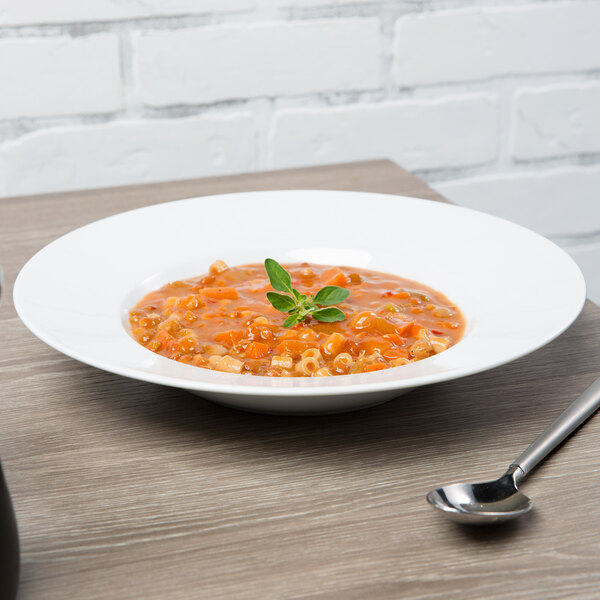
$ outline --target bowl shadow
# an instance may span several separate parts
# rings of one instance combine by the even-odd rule
[[[185,443],[187,449],[207,448],[226,453],[236,460],[251,462],[287,458],[288,464],[309,461],[320,468],[387,468],[389,473],[419,469],[419,479],[432,487],[460,480],[481,481],[497,476],[590,382],[600,360],[600,348],[588,333],[589,322],[580,317],[568,331],[548,345],[528,356],[498,368],[468,377],[419,388],[386,403],[355,412],[321,416],[286,416],[252,413],[223,407],[182,390],[164,387],[120,377],[82,365],[80,376],[72,380],[69,402],[76,404],[86,397],[96,401],[96,418],[114,420],[160,450]]]
[[[575,345],[572,339],[582,335],[576,323],[568,332],[541,350],[514,362],[480,374],[443,383],[421,387],[388,402],[358,411],[322,416],[284,416],[246,412],[221,406],[185,391],[122,378],[87,367],[89,375],[81,379],[88,396],[90,384],[100,388],[94,396],[102,399],[103,409],[117,413],[139,428],[149,428],[157,435],[176,440],[182,436],[191,441],[225,444],[231,450],[238,448],[249,456],[255,451],[261,454],[311,455],[330,463],[375,461],[381,458],[387,461],[413,455],[432,456],[446,455],[448,459],[460,452],[506,449],[497,459],[511,461],[512,447],[521,449],[546,427],[573,397],[573,391],[582,387],[579,381],[586,369],[581,357],[598,358],[599,350]],[[562,364],[563,369],[549,372],[548,364]],[[111,394],[104,389],[107,385],[113,389]]]

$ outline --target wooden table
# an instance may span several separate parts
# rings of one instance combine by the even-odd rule
[[[536,509],[529,517],[498,529],[465,529],[441,519],[425,502],[425,493],[435,485],[458,480],[476,481],[496,475],[600,373],[600,309],[589,302],[575,324],[556,341],[524,359],[482,374],[423,388],[376,408],[339,416],[303,418],[264,416],[229,410],[180,391],[118,377],[75,362],[39,342],[19,321],[7,293],[0,309],[0,452],[17,511],[22,545],[21,600],[285,599],[354,600],[405,599],[596,599],[600,597],[600,415],[593,419],[527,481],[523,490],[535,499]],[[365,163],[73,193],[0,200],[0,253],[9,289],[19,269],[33,253],[58,236],[82,224],[124,210],[184,197],[234,191],[285,188],[347,189],[401,194],[444,200],[423,183],[387,160]]]

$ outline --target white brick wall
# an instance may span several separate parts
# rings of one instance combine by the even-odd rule
[[[241,115],[184,118],[175,120],[155,119],[148,121],[131,121],[87,126],[69,126],[36,131],[6,145],[1,155],[6,177],[5,188],[8,195],[30,194],[43,190],[48,192],[125,184],[135,182],[153,182],[252,170],[256,168],[256,145],[253,117],[247,113]]]
[[[169,0],[0,0],[0,196],[135,183],[350,160],[389,157],[413,170],[458,203],[504,216],[540,231],[565,247],[583,267],[593,298],[600,298],[600,0]]]
[[[513,156],[518,159],[531,159],[590,153],[600,153],[600,83],[580,84],[561,85],[548,87],[541,89],[528,89],[518,93],[515,102],[515,107]],[[600,39],[600,19],[598,25],[598,39]]]
[[[484,79],[493,76],[538,73],[551,73],[600,69],[600,37],[598,30],[600,19],[600,4],[596,2],[574,3],[553,3],[543,6],[488,8],[411,14],[401,18],[396,23],[394,44],[395,78],[399,85],[408,86],[445,82]]]
[[[122,107],[119,47],[118,38],[110,33],[77,38],[63,36],[47,38],[25,38],[0,40],[0,119],[24,117],[115,112]]]
[[[105,21],[161,16],[190,15],[249,10],[256,6],[256,0],[98,0],[1,0],[0,5],[0,25],[13,25],[59,23]]]
[[[325,6],[330,7],[332,6],[337,7],[346,5],[361,4],[376,4],[381,0],[277,0],[279,6],[304,8],[311,7],[320,7]]]
[[[600,243],[596,242],[590,242],[588,243],[582,242],[573,247],[568,247],[567,249],[572,258],[576,261],[586,278],[587,296],[598,304],[600,304],[600,277],[598,277],[598,272],[600,261]]]
[[[362,104],[331,108],[286,110],[279,112],[273,121],[270,166],[275,168],[367,159],[374,157],[388,157],[410,169],[430,169],[480,164],[493,161],[496,155],[497,118],[494,98],[486,95],[467,95],[433,100],[383,102],[372,105]]]
[[[436,188],[449,198],[458,201],[464,206],[493,214],[519,223],[549,237],[576,236],[581,233],[589,234],[600,230],[600,165],[585,167],[568,167],[503,174],[486,175],[437,183]]]
[[[180,31],[154,32],[137,35],[134,40],[135,72],[140,100],[151,106],[163,106],[183,104],[203,104],[223,100],[269,96],[283,96],[332,91],[375,89],[382,86],[381,59],[382,52],[378,21],[374,19],[352,19],[346,20],[260,24],[212,27]]]

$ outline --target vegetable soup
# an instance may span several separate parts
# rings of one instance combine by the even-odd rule
[[[440,293],[422,284],[385,273],[352,267],[338,267],[305,263],[281,266],[270,258],[264,263],[229,267],[222,261],[213,262],[207,275],[170,283],[144,297],[128,314],[133,337],[148,349],[170,359],[204,368],[231,373],[277,377],[328,376],[372,372],[408,364],[440,353],[458,342],[464,333],[465,321],[458,307]]]

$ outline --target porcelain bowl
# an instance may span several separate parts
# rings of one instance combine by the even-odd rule
[[[538,234],[510,222],[475,211],[441,203],[400,196],[334,191],[297,190],[242,193],[186,199],[122,213],[90,224],[61,237],[38,252],[21,270],[14,288],[14,304],[21,319],[36,336],[60,352],[95,367],[130,378],[185,389],[222,404],[246,410],[294,414],[328,413],[355,410],[395,398],[415,387],[451,380],[488,370],[528,354],[553,340],[575,320],[585,302],[585,283],[579,268],[564,251]],[[274,378],[221,373],[171,361],[142,347],[128,333],[127,312],[142,296],[172,280],[201,275],[216,258],[233,265],[261,262],[269,255],[282,263],[302,261],[376,269],[418,281],[442,292],[460,307],[468,323],[462,340],[447,351],[410,365],[371,373],[319,378]]]

